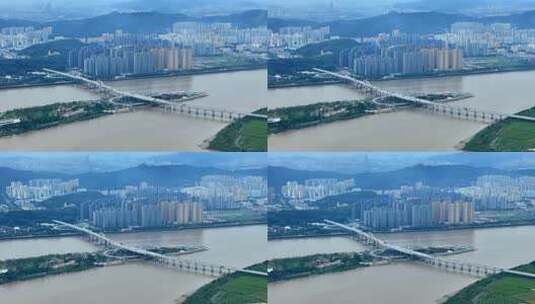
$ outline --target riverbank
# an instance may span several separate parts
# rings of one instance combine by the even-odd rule
[[[140,229],[124,231],[106,231],[106,235],[117,235],[130,234],[152,232],[167,232],[187,230],[210,229],[228,228],[237,227],[250,226],[267,225],[266,221],[251,221],[247,222],[239,222],[211,224],[196,224],[196,225],[172,228],[160,228]],[[30,235],[26,236],[6,237],[0,237],[0,242],[4,241],[19,240],[37,239],[50,238],[56,238],[77,236],[84,235],[76,232],[59,232],[56,234]]]
[[[31,84],[6,85],[0,86],[0,91],[2,90],[15,89],[29,88],[36,87],[48,87],[66,85],[71,85],[75,84],[75,81],[67,80],[63,80],[65,81],[60,81],[47,83]]]
[[[94,119],[104,116],[114,114],[118,109],[115,104],[105,101],[76,101],[68,103],[56,103],[42,106],[12,110],[0,114],[0,120],[18,120],[19,122],[0,127],[0,137],[12,136],[53,127],[66,124]]]
[[[325,124],[346,120],[354,119],[370,115],[386,113],[419,106],[391,97],[385,98],[368,98],[360,100],[344,100],[325,102],[289,107],[270,109],[268,112],[268,118],[269,134],[276,134],[310,127]],[[430,93],[420,96],[415,97],[438,103],[447,103],[471,98],[475,95],[468,93]]]
[[[216,74],[239,72],[244,71],[264,70],[266,68],[265,64],[254,64],[250,65],[245,65],[233,67],[221,67],[198,69],[166,73],[162,73],[143,75],[129,75],[124,77],[113,79],[106,80],[106,82],[115,82],[120,81],[141,79],[164,78],[201,75]]]
[[[406,229],[393,231],[372,231],[372,233],[389,234],[413,233],[426,232],[447,232],[452,231],[475,230],[480,230],[501,228],[524,227],[535,226],[535,221],[529,221],[531,222],[508,223],[494,223],[477,225],[463,226],[454,226],[446,228],[442,227],[432,228]],[[268,232],[268,240],[302,239],[311,238],[320,238],[337,237],[350,236],[353,234],[349,232],[338,232],[318,233],[291,235],[273,235]]]
[[[162,73],[146,75],[131,75],[115,79],[107,79],[106,82],[111,82],[111,83],[120,81],[141,79],[164,78],[187,76],[203,75],[224,73],[228,73],[244,71],[262,70],[266,68],[265,64],[253,64],[251,65],[247,65],[232,67],[221,67],[192,70],[168,73]],[[18,84],[0,85],[0,91],[3,90],[24,88],[41,87],[67,85],[75,84],[77,82],[70,80],[59,80],[61,81],[25,84],[24,83]]]
[[[57,254],[17,259],[13,259],[4,261],[0,260],[0,285],[50,276],[68,273],[84,271],[99,267],[122,265],[129,261],[137,261],[145,259],[145,258],[129,252],[122,250],[107,249],[107,250],[96,252]],[[160,254],[174,256],[179,256],[192,254],[208,250],[208,248],[201,246],[178,246],[176,247],[158,247],[146,249],[149,251]]]
[[[2,261],[0,261],[0,285],[20,281],[24,281],[49,276],[75,272],[79,272],[107,265],[116,264],[111,262],[117,260],[111,259],[100,253],[77,253],[75,254],[53,255]]]
[[[376,113],[379,110],[377,105],[368,100],[346,100],[342,101],[338,101],[317,103],[308,105],[271,109],[268,111],[269,123],[269,134],[275,134],[291,130],[300,129],[343,120],[353,119]]]
[[[373,82],[386,82],[396,80],[416,80],[423,79],[444,78],[462,76],[509,73],[527,71],[535,71],[535,66],[528,66],[524,67],[502,68],[481,69],[481,70],[460,71],[426,75],[400,75],[388,78],[369,79]],[[279,89],[297,87],[318,86],[322,86],[346,83],[343,81],[332,79],[327,79],[320,81],[316,80],[295,82],[291,81],[286,83],[276,83],[268,82],[268,89]]]
[[[344,84],[345,82],[341,80],[325,80],[327,81],[315,82],[294,82],[282,83],[278,84],[268,83],[268,89],[279,89],[290,88],[303,87],[320,86],[331,85]]]
[[[508,117],[507,119],[497,122],[487,127],[459,146],[463,151],[480,152],[531,152],[535,151],[535,122],[525,121]],[[530,117],[535,117],[535,107],[517,114]]]
[[[528,66],[526,67],[502,68],[485,69],[479,70],[461,71],[457,71],[437,74],[427,75],[403,75],[395,77],[383,79],[374,79],[370,81],[377,82],[381,82],[395,80],[415,80],[422,79],[443,78],[461,76],[481,75],[490,74],[498,74],[515,72],[530,71],[535,71],[535,66]]]
[[[483,304],[506,303],[533,303],[535,300],[535,279],[532,279],[501,273],[483,279],[463,289],[454,295],[443,300],[442,303],[447,304],[465,304],[476,303]],[[530,264],[524,265],[514,268],[514,270],[531,273],[535,273],[535,261]]]
[[[231,304],[254,303],[267,303],[268,282],[268,278],[249,274],[236,272],[220,278],[202,287],[186,298],[176,302],[183,304]],[[265,272],[267,268],[267,262],[255,265],[247,268],[247,269]]]

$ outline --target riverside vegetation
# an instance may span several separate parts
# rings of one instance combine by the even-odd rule
[[[463,149],[467,151],[482,152],[510,152],[533,151],[535,148],[535,122],[524,121],[512,118],[509,118],[491,125],[479,132],[466,143]],[[528,110],[518,113],[518,115],[533,117],[535,117],[535,107]]]
[[[322,102],[318,103],[273,109],[268,110],[269,124],[269,130],[270,134],[274,134],[296,129],[300,129],[333,122],[358,118],[368,115],[394,111],[394,110],[409,107],[417,107],[397,98],[392,97],[376,98],[375,99],[367,98],[360,100],[344,100],[329,102]],[[434,93],[416,97],[426,100],[445,103],[450,101],[470,98],[474,95],[469,94],[453,93]]]
[[[502,273],[485,278],[463,289],[459,292],[446,300],[444,304],[494,304],[498,303],[502,304],[535,303],[535,279],[531,279]],[[535,261],[529,264],[516,267],[515,270],[524,272],[535,273]]]
[[[99,253],[82,253],[80,254],[48,255],[44,256],[0,261],[0,284],[4,284],[19,281],[28,280],[36,278],[73,272],[78,272],[97,267],[108,261],[108,258]]]
[[[21,134],[31,131],[43,129],[79,121],[94,119],[102,116],[112,114],[116,106],[111,103],[103,101],[98,102],[92,101],[76,101],[67,103],[58,103],[35,107],[11,110],[0,114],[0,120],[20,119],[20,123],[7,125],[0,127],[0,137]]]
[[[183,304],[231,304],[254,303],[267,303],[267,278],[248,274],[235,272],[217,279],[202,287],[187,298]],[[266,262],[249,267],[248,269],[265,272],[267,267],[267,262]]]
[[[350,252],[350,253],[317,254],[303,257],[296,257],[279,259],[275,259],[269,262],[269,282],[275,282],[328,273],[345,271],[367,266],[373,259],[372,257],[363,253]]]
[[[363,101],[357,100],[342,100],[344,101],[325,102],[299,106],[271,109],[269,110],[268,115],[270,117],[269,128],[270,135],[295,129],[299,129],[313,126],[337,121],[357,118],[374,113],[378,109],[377,105],[367,100]]]
[[[119,250],[111,251],[105,251],[82,253],[56,254],[34,257],[16,259],[12,259],[4,261],[0,260],[0,285],[13,282],[20,281],[29,280],[48,276],[74,272],[79,272],[103,266],[122,264],[130,260],[144,259],[143,257],[136,255],[124,250]],[[161,247],[146,249],[152,252],[169,255],[180,255],[193,253],[206,250],[206,248],[199,246],[193,247],[177,246],[175,247]]]
[[[213,150],[227,152],[263,152],[267,151],[267,138],[268,132],[266,119],[248,116],[234,121],[223,129],[209,142],[208,149]],[[261,114],[265,115],[267,112],[266,108],[253,112],[256,114]]]

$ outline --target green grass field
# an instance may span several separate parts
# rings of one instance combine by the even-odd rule
[[[202,287],[193,294],[187,298],[184,304],[232,304],[267,303],[267,278],[263,277],[246,274],[241,274],[235,273],[218,279]],[[265,264],[262,264],[251,267],[256,270],[266,270]]]
[[[267,127],[266,120],[255,119],[251,119],[241,125],[240,134],[238,141],[238,145],[248,151],[255,151],[260,152],[267,151]]]
[[[464,145],[464,150],[468,151],[489,152],[515,152],[530,151],[535,149],[535,122],[531,122],[514,119],[506,119],[506,120],[499,122],[488,127],[478,133],[468,142]],[[535,117],[535,108],[519,113],[520,115],[531,116]]]
[[[535,304],[535,280],[506,274],[501,274],[483,279],[465,288],[445,302],[445,304]],[[535,272],[535,263],[519,267],[519,271],[531,272]]]
[[[242,119],[235,121],[219,132],[209,144],[208,148],[212,150],[228,152],[267,152],[267,140],[268,132],[266,119],[251,117],[247,117]]]

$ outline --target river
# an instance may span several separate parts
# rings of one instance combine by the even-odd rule
[[[466,140],[486,126],[482,123],[434,115],[417,110],[405,110],[398,112],[376,115],[283,133],[270,136],[269,145],[271,151],[340,151],[361,150],[365,151],[398,150],[444,151],[457,149],[460,142]],[[223,123],[143,110],[136,112],[112,116],[29,133],[19,136],[0,139],[0,150],[173,150],[198,151],[202,142],[214,135],[224,127]],[[249,112],[267,106],[274,108],[284,106],[303,105],[317,102],[361,98],[360,94],[346,86],[336,85],[274,89],[268,91],[266,69],[235,72],[173,77],[149,78],[109,82],[109,84],[121,89],[146,94],[184,90],[208,92],[209,96],[188,102],[212,107]],[[463,92],[475,94],[474,98],[453,102],[457,105],[508,113],[512,113],[531,107],[533,103],[529,85],[535,80],[535,71],[518,72],[434,78],[395,80],[376,82],[379,86],[398,92]],[[0,90],[0,111],[21,107],[84,99],[95,99],[94,95],[79,87],[68,85]]]
[[[73,85],[54,85],[52,86],[44,86],[20,88],[6,89],[0,90],[0,112],[16,109],[33,107],[46,105],[56,103],[64,103],[83,100],[95,100],[99,99],[98,95],[81,87]]]
[[[367,151],[396,150],[444,151],[457,149],[462,141],[466,140],[485,127],[483,123],[455,119],[436,115],[417,110],[404,110],[397,112],[344,121],[273,135],[269,137],[269,149],[275,151],[338,151],[361,150]],[[450,91],[455,92],[470,93],[476,96],[469,99],[453,102],[454,105],[504,113],[514,113],[535,106],[532,95],[531,87],[535,79],[535,71],[472,75],[437,78],[410,79],[375,82],[377,85],[394,92],[425,93]],[[330,101],[359,96],[351,88],[341,85],[330,85],[321,87],[303,87],[288,89],[273,89],[274,93],[281,99],[277,102],[269,105],[270,107],[291,106],[304,104],[300,97],[318,93],[316,98],[310,98],[310,103],[322,101]],[[330,97],[320,92],[330,92]]]
[[[396,263],[389,265],[365,268],[339,273],[311,277],[273,284],[269,286],[270,303],[278,304],[283,303],[326,303],[336,298],[336,303],[363,303],[386,304],[398,303],[427,304],[434,303],[476,281],[475,277],[454,273],[448,273],[428,266],[411,263]],[[378,237],[394,244],[406,246],[459,245],[473,246],[476,251],[450,257],[457,260],[504,267],[512,267],[535,260],[535,227],[519,227],[439,232],[422,232],[391,234],[377,234]],[[352,241],[344,237],[335,237],[301,240],[280,240],[267,242],[271,256],[278,257],[296,256],[321,252],[349,251],[347,241]],[[362,246],[356,243],[353,250],[358,251],[362,250]]]
[[[41,151],[58,150],[66,151],[79,150],[91,151],[112,150],[141,150],[145,151],[162,150],[200,151],[202,142],[210,138],[227,125],[222,122],[198,119],[169,113],[163,113],[159,110],[139,110],[134,112],[102,117],[97,119],[69,124],[10,137],[0,138],[0,150],[37,150]],[[109,84],[120,89],[138,93],[149,94],[180,91],[200,91],[208,93],[207,97],[190,101],[189,103],[236,111],[249,112],[265,107],[268,94],[266,70],[244,71],[173,77],[148,78],[109,82]],[[46,87],[22,88],[4,90],[0,90],[0,111],[25,107],[77,100],[94,100],[96,96],[80,87],[69,85]]]
[[[124,265],[100,268],[82,272],[55,276],[0,286],[0,296],[2,303],[19,304],[38,303],[42,304],[101,303],[128,304],[171,304],[181,296],[192,292],[213,279],[202,275],[181,272],[148,263],[130,263]],[[207,251],[186,256],[185,258],[212,263],[216,263],[242,268],[268,259],[266,248],[266,225],[160,232],[149,232],[126,234],[109,234],[112,239],[128,244],[142,247],[184,245],[203,245],[208,247]],[[0,242],[0,258],[4,259],[58,253],[92,251],[97,249],[76,237],[32,240],[13,240]]]
[[[203,141],[216,134],[226,125],[222,122],[192,118],[164,112],[157,109],[150,110],[139,110],[128,113],[124,113],[101,117],[93,120],[83,121],[42,130],[9,137],[0,138],[0,150],[7,151],[142,151],[202,151],[201,145]]]

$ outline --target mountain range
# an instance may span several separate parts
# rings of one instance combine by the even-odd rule
[[[486,24],[499,22],[510,23],[518,28],[535,28],[535,9],[523,12],[500,16],[480,17],[469,16],[461,14],[446,13],[429,11],[430,12],[390,12],[386,14],[361,19],[341,20],[320,23],[309,20],[305,20],[272,18],[268,18],[268,27],[277,32],[281,27],[292,26],[311,26],[316,27],[325,26],[329,26],[332,35],[346,37],[357,37],[374,36],[380,33],[387,33],[397,29],[405,32],[421,34],[442,33],[447,31],[454,22],[478,22]]]
[[[142,165],[134,167],[115,171],[91,173],[73,174],[17,170],[5,167],[0,167],[0,189],[3,189],[13,181],[20,181],[25,183],[33,179],[50,178],[70,179],[79,178],[80,187],[91,189],[121,188],[128,185],[136,185],[142,182],[146,182],[152,185],[168,187],[178,187],[191,186],[198,182],[202,176],[209,175],[219,175],[242,176],[252,175],[265,176],[267,172],[263,169],[227,170],[210,167],[201,167],[185,165],[167,165],[163,166]]]
[[[372,172],[366,173],[348,174],[320,171],[312,171],[291,169],[283,167],[268,167],[268,179],[269,187],[274,189],[278,192],[284,184],[289,181],[296,181],[302,184],[306,179],[323,178],[339,178],[337,179],[352,178],[355,180],[355,186],[359,188],[368,189],[377,189],[377,190],[398,188],[404,185],[413,185],[420,182],[430,186],[443,187],[450,187],[454,186],[458,187],[471,185],[478,177],[485,175],[500,175],[515,176],[524,175],[535,176],[535,170],[505,170],[486,167],[476,167],[461,165],[439,165],[435,166],[425,165],[416,165],[400,169],[383,172]]]
[[[0,19],[0,28],[12,26],[28,26],[41,27],[52,26],[54,35],[66,37],[90,37],[99,36],[104,33],[110,33],[118,30],[122,30],[126,32],[139,34],[158,33],[163,33],[169,31],[175,22],[195,21],[212,23],[215,22],[222,22],[231,23],[239,27],[252,27],[265,26],[267,23],[267,10],[250,10],[239,13],[219,16],[193,17],[182,14],[165,13],[157,12],[114,12],[107,14],[89,18],[72,20],[60,20],[41,23],[21,20],[5,19]]]

